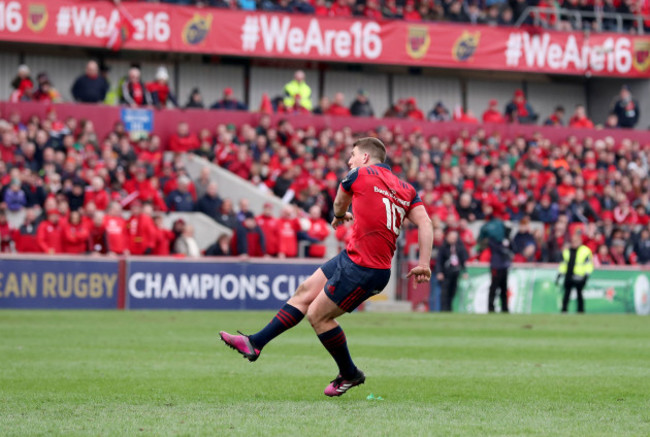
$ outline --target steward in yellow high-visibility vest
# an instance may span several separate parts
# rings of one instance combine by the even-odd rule
[[[584,312],[584,301],[582,293],[589,276],[593,271],[594,267],[593,262],[593,255],[590,249],[586,246],[582,244],[582,233],[578,231],[571,236],[571,247],[563,250],[563,260],[559,266],[559,272],[556,281],[556,285],[559,281],[560,277],[564,275],[564,293],[562,307],[562,311],[564,314],[567,310],[571,290],[575,287],[577,294],[577,310],[580,314]]]
[[[285,96],[283,101],[285,108],[293,108],[296,104],[296,96],[299,96],[298,103],[301,106],[310,111],[312,110],[311,94],[311,89],[305,82],[305,75],[303,71],[299,70],[295,73],[293,80],[285,85],[284,90]]]

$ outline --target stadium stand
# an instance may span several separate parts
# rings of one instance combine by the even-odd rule
[[[528,232],[523,225],[516,238],[527,243],[517,244],[516,252],[522,261],[556,261],[568,232],[577,227],[584,228],[586,240],[603,263],[624,263],[647,262],[647,234],[640,231],[648,229],[648,144],[633,138],[637,131],[615,131],[615,138],[600,130],[587,135],[583,129],[536,128],[523,135],[500,128],[498,124],[472,125],[451,122],[444,133],[425,132],[421,122],[402,126],[398,121],[389,129],[376,120],[359,128],[311,127],[305,121],[294,128],[293,119],[242,114],[239,122],[218,125],[214,132],[182,124],[175,134],[130,141],[119,122],[105,135],[97,135],[92,118],[84,120],[68,117],[60,121],[56,108],[48,106],[43,117],[33,116],[26,120],[16,111],[1,123],[3,160],[0,170],[3,203],[9,211],[29,209],[23,228],[30,228],[42,252],[51,250],[38,240],[38,230],[46,226],[70,233],[68,218],[73,211],[81,211],[81,220],[90,226],[108,208],[103,224],[107,229],[116,224],[110,219],[119,216],[118,200],[127,210],[135,203],[145,202],[153,216],[168,210],[189,211],[210,203],[215,210],[210,217],[247,237],[252,250],[233,239],[232,253],[272,254],[264,244],[278,232],[263,226],[252,235],[253,224],[243,225],[254,214],[242,210],[241,198],[228,201],[213,187],[214,203],[206,202],[207,180],[195,171],[191,182],[183,159],[186,153],[197,154],[253,184],[265,196],[272,194],[295,207],[283,210],[279,219],[290,241],[280,253],[296,257],[298,241],[319,242],[310,233],[319,220],[307,213],[314,205],[322,209],[322,217],[329,220],[331,200],[338,182],[346,174],[346,156],[355,137],[373,132],[388,145],[392,169],[408,180],[419,190],[437,229],[460,226],[461,236],[472,252],[475,236],[465,229],[482,218],[482,205],[491,205],[502,218],[514,222],[541,221],[544,226]],[[23,240],[11,245],[5,236],[5,249],[30,247]],[[53,245],[53,251],[78,250],[78,246]],[[189,253],[174,242],[170,246],[172,252]],[[337,117],[341,127],[358,119]],[[116,234],[127,233],[128,224],[120,222]],[[176,229],[175,239],[188,237],[184,230]],[[23,236],[17,228],[11,235],[18,241]],[[164,227],[152,231],[171,235]],[[126,241],[117,241],[120,248],[129,246]],[[616,253],[622,243],[625,249],[619,257]],[[610,249],[608,258],[600,246]],[[485,254],[474,254],[478,260]],[[259,215],[256,222],[264,224]]]
[[[376,135],[388,145],[391,168],[418,188],[440,237],[445,227],[457,228],[474,259],[485,260],[486,253],[474,253],[476,233],[488,205],[517,229],[516,257],[521,262],[556,261],[567,234],[583,227],[585,239],[602,263],[648,263],[648,134],[640,129],[648,125],[647,81],[615,79],[556,80],[515,75],[494,80],[487,75],[456,76],[417,68],[338,68],[277,62],[196,61],[151,56],[102,56],[95,62],[77,53],[61,55],[18,49],[0,53],[0,74],[10,86],[0,91],[0,151],[2,251],[130,253],[149,255],[173,253],[195,257],[198,248],[210,254],[273,256],[323,255],[322,241],[345,241],[345,231],[328,236],[322,231],[322,221],[331,219],[330,205],[338,183],[347,171],[346,160],[351,145],[358,136]],[[416,22],[437,21],[508,26],[524,23],[562,30],[644,31],[646,7],[634,2],[591,4],[566,1],[552,14],[543,11],[545,2],[375,1],[266,1],[164,2],[209,7]],[[155,111],[155,126],[149,135],[130,135],[121,119],[120,108],[148,108]],[[644,71],[643,48],[635,51],[637,71]],[[412,232],[406,230],[404,253],[411,251]],[[157,242],[142,249],[142,240]]]

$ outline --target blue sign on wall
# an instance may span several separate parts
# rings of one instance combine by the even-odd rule
[[[126,290],[127,298],[127,308],[134,309],[210,309],[239,310],[276,309],[291,297],[298,285],[314,273],[321,264],[294,264],[266,263],[253,264],[238,262],[225,262],[221,261],[189,263],[183,262],[139,261],[128,261]]]
[[[153,121],[154,115],[152,110],[148,109],[141,109],[121,108],[121,119],[124,124],[126,131],[130,133],[151,133],[153,130]]]
[[[0,308],[69,309],[116,309],[118,293],[118,261],[65,260],[53,258],[36,260],[24,259],[0,259]]]

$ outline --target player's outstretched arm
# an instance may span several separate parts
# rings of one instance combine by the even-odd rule
[[[408,215],[408,219],[415,224],[418,228],[419,261],[417,266],[410,270],[406,277],[413,277],[417,283],[429,282],[431,275],[430,262],[433,240],[433,230],[431,221],[423,205],[418,205],[411,210]]]
[[[348,210],[349,207],[352,200],[352,195],[348,193],[339,186],[336,197],[334,201],[333,206],[334,217],[331,223],[332,227],[335,229],[340,225],[347,221],[353,220],[353,216]]]

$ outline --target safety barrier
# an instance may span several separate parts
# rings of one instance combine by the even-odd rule
[[[148,309],[257,310],[276,309],[292,295],[298,285],[312,274],[321,265],[322,260],[292,260],[288,262],[276,259],[208,258],[192,260],[167,257],[88,257],[5,255],[0,258],[0,308],[45,309]],[[599,268],[592,274],[584,291],[586,310],[591,313],[623,313],[650,314],[650,268]],[[509,306],[513,313],[555,313],[559,311],[563,287],[555,285],[556,266],[548,264],[519,264],[510,269],[508,285]],[[469,313],[486,313],[490,275],[487,265],[476,263],[468,268],[468,277],[460,281],[454,305],[454,311]],[[436,280],[432,284],[408,285],[408,298],[415,307],[430,300],[431,308],[435,310],[440,295]]]
[[[198,309],[257,310],[277,308],[292,295],[297,286],[314,272],[322,262],[292,259],[290,263],[279,260],[254,259],[250,261],[239,258],[210,258],[196,260],[158,257],[111,257],[103,258],[81,257],[12,255],[0,257],[0,308],[97,309]]]

